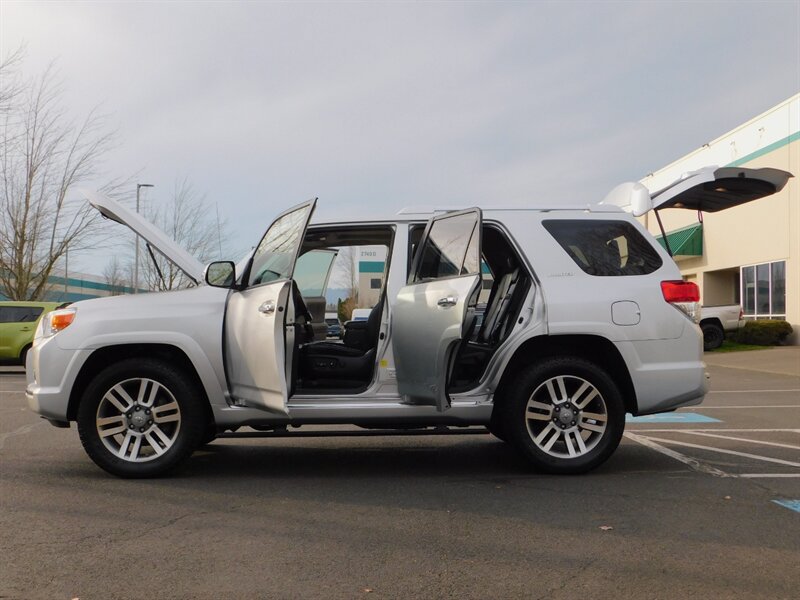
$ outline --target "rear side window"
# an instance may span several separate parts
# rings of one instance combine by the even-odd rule
[[[422,253],[415,281],[427,281],[478,273],[479,255],[479,236],[477,232],[477,217],[475,213],[467,213],[448,217],[442,217],[434,221],[424,245],[421,249]]]
[[[588,220],[545,220],[542,224],[579,267],[588,274],[598,276],[618,276],[641,275],[652,273],[662,266],[662,260],[656,251],[634,226],[624,221]]]
[[[0,307],[0,323],[13,323],[36,322],[43,311],[43,307],[33,307],[7,306],[5,307]]]

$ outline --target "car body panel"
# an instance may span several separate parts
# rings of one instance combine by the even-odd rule
[[[292,281],[283,280],[277,282],[231,293],[226,312],[225,344],[226,370],[232,397],[248,405],[259,407],[285,414],[287,410],[288,384],[284,367],[286,363],[286,322]],[[268,305],[273,307],[271,312],[262,312],[262,308]]]
[[[80,189],[82,193],[93,207],[99,211],[103,216],[127,226],[154,248],[183,271],[197,284],[204,280],[204,265],[159,228],[134,211],[129,209],[117,201],[95,191],[87,189]]]
[[[313,214],[316,203],[314,199],[293,207],[278,215],[265,233],[244,274],[245,282],[249,278],[257,282],[244,289],[231,291],[225,313],[225,350],[226,370],[230,391],[234,400],[272,411],[286,414],[292,368],[291,363],[294,345],[294,305],[292,301],[293,281],[283,277],[293,273],[308,224]],[[334,256],[322,254],[327,262],[326,281]],[[260,283],[271,274],[277,277],[275,281]],[[251,273],[251,269],[257,269],[259,273]]]

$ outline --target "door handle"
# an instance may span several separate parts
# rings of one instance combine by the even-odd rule
[[[458,298],[455,296],[448,296],[438,300],[437,305],[441,307],[447,307],[456,305]]]
[[[260,305],[258,309],[261,313],[268,315],[275,313],[275,302],[272,300],[267,300]]]
[[[29,327],[23,327],[19,329],[21,330],[19,331],[29,331],[32,329]]]

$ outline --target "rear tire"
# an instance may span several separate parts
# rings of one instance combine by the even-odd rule
[[[562,474],[576,474],[592,470],[607,460],[619,445],[625,424],[625,408],[619,389],[605,371],[593,363],[580,358],[559,357],[547,359],[520,372],[500,406],[504,431],[510,443],[539,471]]]
[[[720,326],[714,323],[702,323],[701,328],[703,333],[704,349],[706,351],[717,349],[724,343],[724,331]]]
[[[78,407],[77,422],[80,439],[87,454],[100,467],[110,473],[125,478],[143,478],[163,475],[187,458],[200,443],[207,428],[206,413],[202,404],[204,397],[190,376],[156,359],[142,358],[131,358],[112,365],[101,371],[89,384]]]

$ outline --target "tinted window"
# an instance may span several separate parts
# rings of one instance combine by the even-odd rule
[[[445,217],[434,221],[422,250],[422,254],[415,281],[422,281],[457,276],[467,273],[462,271],[462,267],[476,222],[476,216],[473,212],[449,217]],[[470,262],[470,267],[474,266],[477,274],[477,239],[473,251],[476,255]]]
[[[9,306],[0,307],[0,323],[14,323],[35,322],[43,312],[43,308],[39,307]]]
[[[303,297],[317,297],[324,296],[332,264],[337,255],[335,251],[325,250],[312,250],[302,255],[297,259],[293,277]]]
[[[662,266],[662,260],[648,241],[629,223],[622,221],[574,220],[549,220],[542,222],[545,228],[583,271],[591,275],[602,276],[621,276],[650,274]]]
[[[284,215],[274,222],[262,239],[254,254],[249,280],[249,285],[255,285],[283,279],[288,279],[291,275],[297,250],[300,243],[311,207],[305,206]]]

